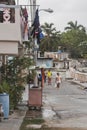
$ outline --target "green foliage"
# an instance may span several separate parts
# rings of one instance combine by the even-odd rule
[[[83,25],[78,25],[77,21],[75,21],[75,23],[71,21],[69,23],[68,21],[68,26],[64,28],[66,29],[64,30],[77,30],[75,31],[79,30],[83,30],[85,33],[85,29]]]
[[[36,129],[34,128],[27,128],[27,125],[32,124],[36,124],[40,125],[44,123],[44,120],[40,118],[31,118],[33,119],[29,118],[31,119],[25,117],[20,128],[20,130],[29,130],[27,129],[32,130]],[[43,129],[38,129],[41,130]]]
[[[27,76],[27,83],[34,83],[34,80],[36,75],[36,71],[34,70],[29,70],[29,74]]]
[[[55,27],[52,26],[55,24],[51,23],[52,24],[45,23],[45,24],[41,26],[41,27],[43,31],[45,36],[41,41],[40,47],[40,51],[44,52],[45,51],[57,51],[58,50],[58,46],[60,43],[60,32],[57,32]]]
[[[16,85],[18,86],[15,85],[13,86],[11,86],[10,93],[9,92],[10,96],[10,106],[11,106],[15,109],[16,109],[18,104],[22,99],[22,95],[24,88],[24,86],[22,86]]]
[[[67,51],[70,53],[72,58],[85,58],[86,56],[87,46],[86,42],[87,44],[87,36],[85,27],[82,25],[78,25],[78,22],[76,21],[74,22],[70,21],[69,23],[68,21],[68,25],[69,26],[65,27],[65,32],[61,33],[56,31],[56,28],[53,27],[54,24],[52,22],[51,24],[45,23],[45,24],[41,26],[45,36],[41,41],[40,47],[40,51],[44,52],[45,51],[58,51],[58,46],[61,46],[61,50],[62,52]]]
[[[18,103],[20,103],[18,102],[22,100],[22,95],[25,85],[27,81],[27,74],[29,66],[33,64],[33,61],[28,57],[29,58],[25,57],[15,57],[11,60],[9,60],[7,65],[3,65],[2,68],[3,68],[2,79],[1,86],[1,90],[7,92],[7,88],[8,88],[8,92],[10,97],[10,105],[14,107],[15,109],[17,106]],[[5,80],[6,82],[3,81]]]
[[[5,93],[9,94],[10,90],[10,87],[8,83],[4,80],[0,85],[0,93]]]
[[[84,29],[78,29],[74,28],[76,29],[72,29],[65,32],[61,34],[61,45],[66,48],[67,48],[67,50],[71,53],[71,57],[74,58],[79,58],[83,57],[84,50],[86,52],[85,48],[82,47],[81,44],[82,43],[85,41],[87,41],[87,35],[85,31],[82,30]]]
[[[87,52],[87,37],[86,28],[82,25],[78,25],[78,22],[76,21],[74,22],[70,21],[69,23],[68,21],[68,25],[69,26],[65,27],[65,32],[64,32],[60,34],[61,33],[55,30],[57,29],[53,27],[54,24],[53,23],[49,24],[47,23],[43,23],[45,24],[41,26],[45,36],[41,41],[40,47],[40,51],[44,52],[45,51],[58,51],[58,46],[61,46],[61,50],[62,52],[66,51],[70,53],[72,58],[85,58],[87,53],[86,50]]]

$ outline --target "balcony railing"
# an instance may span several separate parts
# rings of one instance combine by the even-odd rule
[[[7,41],[5,40],[10,41],[8,40],[12,41],[10,40],[15,41],[27,41],[28,39],[28,33],[29,35],[28,31],[29,33],[28,27],[29,29],[28,24],[28,16],[26,8],[22,9],[20,6],[16,5],[0,5],[0,40],[4,40]],[[27,16],[24,16],[25,15]]]
[[[0,8],[0,23],[15,23],[15,8]]]

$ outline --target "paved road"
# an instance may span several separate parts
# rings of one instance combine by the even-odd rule
[[[54,87],[55,81],[54,76],[55,78],[55,73],[53,74],[53,78],[52,85],[50,86],[48,86],[46,82],[44,89],[43,87],[43,100],[42,115],[43,117],[46,121],[46,125],[53,127],[63,127],[67,129],[68,130],[67,127],[74,128],[80,128],[82,129],[80,130],[84,130],[81,128],[85,128],[87,129],[87,91],[81,89],[80,85],[73,84],[65,79],[65,74],[63,73],[62,72],[63,80],[60,88],[58,89]],[[22,122],[26,111],[25,106],[22,111],[13,113],[9,118],[8,120],[3,120],[0,124],[0,130],[19,130],[19,128]],[[23,101],[26,101],[28,97],[28,84],[26,88],[26,89],[23,95]]]
[[[87,128],[87,91],[81,89],[80,85],[77,85],[68,81],[64,80],[63,80],[60,88],[59,89],[54,87],[54,79],[51,86],[46,85],[48,84],[46,83],[44,88],[43,91],[43,109],[43,117],[46,121],[49,126],[66,127],[74,127],[83,128]]]

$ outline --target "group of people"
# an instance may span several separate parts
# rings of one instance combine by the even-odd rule
[[[51,85],[52,83],[52,73],[50,69],[48,71],[44,73],[44,81],[45,83],[47,79],[48,81],[48,85]],[[59,88],[61,83],[62,78],[61,77],[59,73],[57,73],[55,79],[55,83],[57,88]],[[42,76],[39,72],[38,79],[38,86],[41,86],[42,80]]]

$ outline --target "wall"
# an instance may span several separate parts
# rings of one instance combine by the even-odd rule
[[[48,68],[53,67],[53,60],[51,59],[47,59],[41,58],[43,59],[39,58],[41,59],[37,59],[37,66],[41,66],[46,67]]]
[[[70,68],[70,76],[74,79],[81,82],[87,82],[87,73],[83,73],[75,70],[76,69]]]
[[[6,23],[0,23],[0,41],[20,41],[21,43],[21,34],[20,21],[20,8],[19,7],[15,7],[15,23],[11,23],[7,22],[8,23],[4,22]]]
[[[0,54],[11,54],[9,55],[13,54],[11,55],[17,55],[18,53],[18,43],[16,42],[0,42]]]

